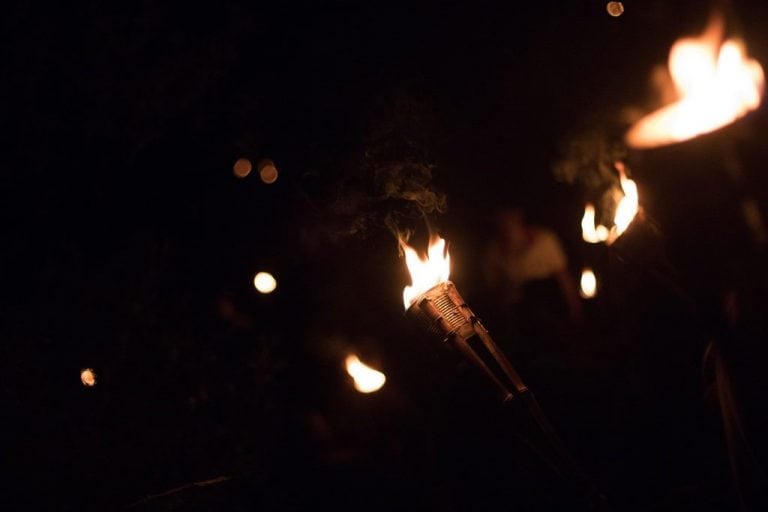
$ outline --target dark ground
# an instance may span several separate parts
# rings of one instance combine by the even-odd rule
[[[700,2],[627,1],[621,18],[608,17],[603,1],[578,2],[357,4],[218,2],[174,8],[141,1],[129,5],[9,3],[3,8],[3,196],[2,311],[3,510],[250,510],[320,509],[581,510],[582,505],[521,440],[526,422],[457,354],[404,319],[400,294],[408,279],[387,222],[425,230],[416,200],[452,245],[454,281],[513,360],[573,452],[616,510],[738,510],[740,489],[748,510],[765,505],[765,371],[765,271],[763,246],[753,243],[738,210],[746,193],[766,212],[765,108],[717,134],[669,148],[627,154],[646,212],[661,230],[667,248],[652,252],[662,239],[638,228],[613,249],[582,244],[578,225],[590,187],[556,180],[557,163],[576,158],[565,149],[573,141],[589,155],[593,138],[612,141],[626,126],[617,121],[624,106],[645,106],[651,67],[662,62],[676,37],[702,29],[709,12]],[[550,326],[513,324],[484,286],[480,264],[495,207],[524,206],[532,220],[555,230],[563,240],[574,276],[589,263],[605,283],[598,300],[585,304],[586,321],[554,336]],[[730,2],[728,24],[747,41],[750,54],[768,64],[768,5],[756,2]],[[376,395],[356,394],[340,363],[349,350],[386,372],[387,385]],[[718,402],[737,409],[750,449],[734,444],[740,486],[735,487],[725,439]],[[273,159],[281,173],[274,186],[232,176],[232,164],[239,157]],[[269,297],[256,294],[250,280],[262,268],[275,273],[279,288]],[[228,480],[143,500],[150,495],[221,476]],[[94,367],[99,383],[87,389],[78,380],[81,368]],[[704,365],[704,351],[711,341],[720,357]],[[448,202],[444,212],[433,209],[441,193]]]

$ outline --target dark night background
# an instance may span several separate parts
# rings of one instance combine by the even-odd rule
[[[7,3],[3,10],[3,149],[2,352],[3,510],[393,510],[587,510],[581,500],[526,446],[524,421],[462,358],[403,317],[401,292],[408,279],[389,225],[426,232],[425,216],[452,244],[453,280],[514,362],[582,466],[616,510],[739,510],[765,507],[766,415],[762,395],[766,352],[764,244],[747,229],[739,209],[746,195],[767,212],[765,107],[722,131],[676,146],[626,154],[649,220],[662,234],[630,233],[615,249],[583,244],[578,221],[596,186],[589,173],[600,141],[620,142],[626,107],[651,110],[650,73],[679,36],[699,32],[708,21],[709,4],[691,1],[626,1],[624,15],[613,19],[599,0],[567,2],[357,3],[215,2],[164,6],[157,2]],[[585,321],[554,340],[544,325],[522,336],[486,288],[480,265],[496,208],[514,205],[561,236],[575,280],[583,265],[593,265],[605,286],[596,300],[585,304]],[[768,63],[768,3],[747,1],[723,3],[729,27],[764,66]],[[349,351],[387,373],[387,385],[372,395],[356,394],[341,364]],[[243,180],[232,175],[232,164],[239,158],[272,159],[280,173],[276,184],[264,185],[255,170]],[[272,271],[279,284],[273,295],[258,295],[251,282],[258,270]],[[96,387],[83,387],[78,373],[89,366],[98,374]],[[219,477],[228,479],[156,497],[166,491]],[[721,405],[741,419],[723,426]]]

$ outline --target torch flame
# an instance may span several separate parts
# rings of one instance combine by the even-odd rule
[[[400,243],[405,253],[406,264],[411,277],[411,285],[405,287],[403,294],[405,309],[407,310],[419,295],[427,291],[440,283],[448,280],[450,272],[450,257],[446,249],[445,240],[438,236],[431,236],[426,258],[422,258],[414,249],[401,239]]]
[[[585,268],[582,272],[580,281],[581,295],[582,297],[587,299],[592,298],[596,295],[597,286],[597,282],[596,277],[593,271],[589,268]]]
[[[733,122],[758,107],[762,99],[764,84],[764,73],[760,63],[747,56],[743,44],[734,39],[722,41],[723,23],[721,18],[715,17],[701,37],[683,38],[674,43],[670,51],[668,65],[678,100],[640,119],[629,131],[626,136],[627,143],[632,147],[647,148],[683,141],[714,131]]]
[[[622,162],[616,162],[615,166],[619,173],[621,190],[623,194],[617,204],[614,216],[614,225],[609,229],[603,225],[595,225],[595,207],[590,203],[586,204],[581,223],[583,239],[589,243],[605,242],[611,244],[625,232],[639,211],[639,196],[636,183],[627,177],[625,167]]]
[[[634,181],[626,177],[624,165],[620,162],[616,162],[616,167],[619,172],[621,187],[624,195],[618,203],[614,217],[614,227],[611,231],[608,242],[611,243],[623,233],[628,227],[637,214],[639,207],[639,199],[637,187]]]
[[[607,241],[609,233],[608,228],[602,225],[595,226],[595,207],[590,203],[586,203],[585,210],[581,223],[583,239],[589,243],[597,243]]]
[[[351,354],[346,357],[345,364],[347,373],[353,378],[355,389],[362,393],[371,393],[379,390],[384,385],[386,378],[384,374],[362,363],[356,355]]]

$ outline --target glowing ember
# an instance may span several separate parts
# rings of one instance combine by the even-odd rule
[[[625,232],[639,211],[639,198],[637,186],[633,180],[627,178],[624,165],[620,162],[616,162],[615,166],[619,173],[622,196],[617,204],[614,216],[614,225],[609,229],[603,225],[595,225],[595,208],[591,203],[587,203],[581,223],[583,239],[589,243],[605,242],[611,244]]]
[[[597,282],[596,277],[593,271],[589,268],[585,268],[582,272],[580,282],[580,292],[582,297],[587,299],[592,298],[596,295],[597,287]]]
[[[411,278],[411,286],[406,286],[403,293],[405,309],[407,310],[418,296],[440,283],[448,280],[450,272],[450,257],[446,249],[445,240],[437,236],[433,236],[430,241],[426,258],[422,258],[412,247],[402,240],[400,242],[405,254],[406,262]]]
[[[96,373],[91,368],[86,368],[81,371],[81,381],[83,385],[87,387],[91,387],[95,386],[96,382]]]
[[[701,36],[694,38],[683,38],[674,43],[670,51],[668,65],[678,100],[640,119],[629,131],[626,136],[627,143],[632,147],[646,148],[684,141],[716,130],[731,123],[758,107],[761,102],[764,84],[764,72],[759,63],[747,56],[744,46],[734,39],[723,40],[723,23],[721,18],[715,18]]]
[[[356,355],[351,354],[346,357],[345,364],[347,373],[353,378],[355,389],[362,393],[371,393],[379,390],[384,385],[386,378],[384,374],[362,363]]]
[[[276,289],[277,284],[275,279],[270,273],[266,272],[258,272],[254,278],[254,285],[257,290],[258,291],[263,294],[268,294],[272,292]]]

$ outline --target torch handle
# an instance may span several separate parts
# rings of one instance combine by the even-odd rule
[[[527,390],[520,397],[527,412],[532,418],[549,443],[560,463],[559,467],[561,476],[572,481],[579,493],[590,502],[593,510],[606,512],[610,510],[607,499],[596,487],[582,469],[570,452],[544,413],[532,392]]]
[[[580,467],[544,413],[534,395],[523,382],[520,376],[479,320],[475,318],[473,322],[474,335],[467,338],[458,336],[454,338],[454,343],[466,356],[477,364],[483,371],[505,394],[504,401],[520,402],[527,416],[532,418],[538,430],[543,434],[556,462],[544,456],[537,448],[536,451],[559,475],[574,486],[577,493],[588,499],[594,510],[604,511],[609,510],[606,499],[596,488]]]
[[[574,487],[580,498],[588,498],[593,510],[608,511],[605,500],[579,467],[544,414],[533,395],[528,389],[517,372],[477,317],[469,307],[451,282],[445,281],[432,288],[417,298],[407,310],[407,314],[418,319],[432,331],[444,334],[445,340],[478,366],[504,393],[504,401],[513,404],[521,403],[526,415],[532,418],[537,428],[545,437],[551,457],[543,453],[532,441],[524,440],[561,478]]]
[[[528,389],[515,369],[491,337],[489,333],[477,318],[474,322],[474,331],[503,373],[506,378],[512,386],[515,394],[522,394],[527,393]]]
[[[507,401],[513,399],[515,394],[510,388],[509,384],[504,382],[504,379],[497,375],[497,372],[494,372],[487,362],[477,352],[470,344],[471,339],[462,339],[464,338],[456,340],[455,345],[465,356],[476,364],[486,375],[490,379],[501,389],[504,394],[504,400]]]

